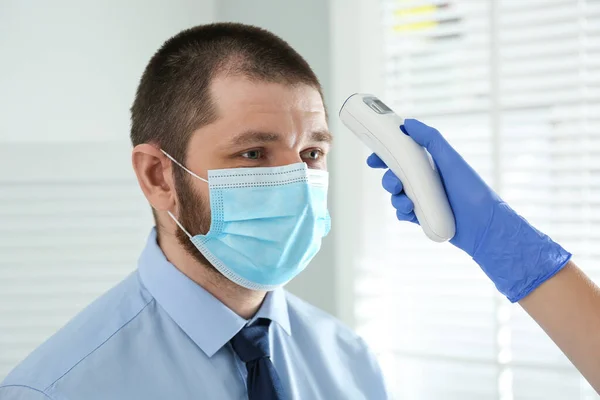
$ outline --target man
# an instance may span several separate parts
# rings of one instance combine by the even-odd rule
[[[379,366],[362,340],[336,320],[280,288],[300,272],[317,252],[322,238],[328,231],[326,158],[331,142],[320,83],[306,61],[281,39],[262,29],[243,25],[223,23],[196,27],[170,38],[151,59],[141,79],[131,111],[132,162],[141,188],[154,210],[156,225],[141,256],[137,271],[92,304],[34,352],[8,376],[0,389],[0,399],[145,399],[379,399],[387,397]]]
[[[330,143],[320,85],[305,61],[286,44],[266,31],[241,25],[216,24],[185,31],[166,42],[150,62],[142,78],[132,110],[133,164],[142,190],[155,211],[157,230],[152,232],[135,273],[91,305],[14,370],[0,389],[0,399],[190,399],[194,398],[305,399],[382,399],[387,397],[380,370],[362,341],[334,320],[282,290],[281,286],[298,274],[318,250],[321,238],[330,228],[326,205],[326,157]],[[438,166],[455,216],[457,229],[452,244],[469,253],[509,300],[520,303],[559,345],[597,390],[600,386],[600,292],[570,260],[571,254],[533,227],[506,205],[450,146],[436,130],[412,119],[399,128],[428,150]],[[391,193],[398,219],[416,222],[412,203],[402,191],[402,184],[389,170],[383,177],[382,186]],[[374,154],[368,160],[371,167],[387,168]]]

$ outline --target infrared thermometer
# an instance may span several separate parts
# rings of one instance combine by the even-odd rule
[[[426,150],[411,138],[400,130],[400,126],[404,123],[404,119],[396,114],[380,100],[373,95],[365,94],[353,94],[344,103],[340,110],[339,116],[344,124],[365,144],[378,155],[401,181],[406,194],[414,204],[414,212],[425,234],[434,241],[443,242],[451,239],[455,233],[455,222],[453,213],[448,201],[441,179],[435,165]]]

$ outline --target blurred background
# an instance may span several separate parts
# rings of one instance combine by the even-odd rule
[[[308,60],[323,83],[336,142],[330,161],[332,184],[329,201],[334,226],[320,254],[308,269],[289,285],[288,289],[339,318],[359,332],[377,353],[393,393],[401,399],[599,399],[556,347],[519,307],[502,298],[471,259],[449,245],[431,243],[416,225],[399,223],[379,182],[383,171],[368,170],[364,160],[369,152],[337,120],[337,110],[347,96],[358,91],[375,93],[404,117],[416,117],[438,128],[485,179],[519,212],[575,254],[575,260],[596,282],[600,282],[600,0],[145,0],[57,1],[0,0],[0,380],[23,358],[85,306],[136,268],[136,261],[152,225],[151,214],[130,167],[129,108],[145,63],[165,40],[184,28],[215,21],[237,21],[263,26],[284,38]]]

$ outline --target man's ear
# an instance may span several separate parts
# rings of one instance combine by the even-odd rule
[[[141,144],[134,147],[132,154],[132,163],[139,185],[148,201],[155,210],[162,211],[173,210],[176,204],[176,197],[175,188],[172,176],[172,165],[170,161],[158,148],[150,144]]]

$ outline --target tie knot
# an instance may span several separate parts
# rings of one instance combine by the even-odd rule
[[[231,340],[232,347],[242,361],[246,363],[265,357],[270,357],[268,334],[268,330],[271,322],[269,319],[259,318],[255,324],[242,328]]]

